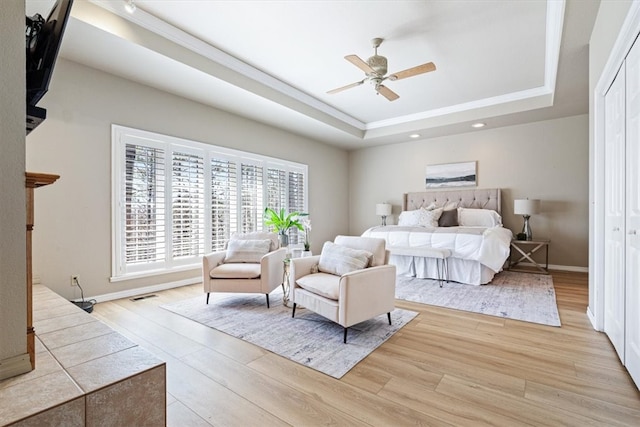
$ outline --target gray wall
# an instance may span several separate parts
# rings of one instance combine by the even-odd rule
[[[319,251],[323,242],[348,231],[348,196],[346,183],[348,179],[348,153],[343,150],[224,112],[72,62],[60,59],[49,91],[42,103],[50,109],[48,119],[31,135],[27,149],[27,164],[30,169],[62,175],[54,186],[43,188],[38,195],[36,210],[37,229],[34,238],[34,273],[40,276],[41,282],[68,299],[80,297],[77,288],[70,287],[70,275],[78,274],[86,296],[102,295],[134,288],[184,280],[201,275],[199,269],[155,277],[111,283],[111,127],[112,123],[308,164],[309,168],[309,210],[312,223],[312,250]]]
[[[0,159],[0,170],[2,174],[0,183],[0,361],[26,353],[26,247],[25,228],[26,224],[25,189],[25,98],[24,2],[20,1],[3,2],[0,9],[0,128],[2,143]]]
[[[523,224],[522,217],[513,215],[513,200],[517,198],[541,198],[541,213],[530,219],[534,237],[551,239],[550,250],[550,263],[558,266],[586,268],[588,264],[588,118],[586,114],[566,118],[480,131],[395,145],[370,148],[351,152],[349,161],[350,183],[350,232],[357,235],[371,226],[379,224],[380,218],[375,216],[375,204],[386,200],[393,204],[393,223],[400,212],[403,192],[424,191],[425,166],[433,164],[477,161],[477,188],[502,188],[502,222],[515,233],[520,232]]]

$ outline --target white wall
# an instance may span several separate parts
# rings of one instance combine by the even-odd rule
[[[523,217],[513,215],[513,199],[530,197],[541,199],[541,213],[532,217],[530,221],[534,237],[551,239],[548,259],[552,265],[585,268],[588,264],[588,118],[586,114],[572,117],[494,129],[490,129],[450,136],[358,150],[351,153],[349,162],[350,184],[350,232],[357,235],[371,226],[379,224],[380,218],[375,215],[375,204],[386,200],[393,204],[393,223],[397,222],[401,207],[403,192],[424,191],[425,165],[459,162],[477,161],[477,188],[501,188],[503,223],[515,233],[522,231]]]
[[[3,174],[0,183],[0,361],[25,354],[27,349],[26,332],[26,233],[25,179],[25,78],[24,3],[20,1],[3,2],[0,9],[0,128],[2,143],[0,159],[0,170]]]
[[[130,281],[110,283],[111,267],[111,128],[112,123],[309,164],[309,210],[312,223],[312,250],[319,251],[323,242],[348,231],[348,196],[346,183],[348,178],[348,155],[346,151],[209,107],[72,62],[60,59],[57,65],[50,90],[41,103],[49,109],[48,119],[30,136],[27,148],[27,164],[30,169],[62,175],[54,186],[41,189],[36,200],[36,229],[34,233],[34,273],[40,276],[43,283],[66,298],[79,298],[79,292],[70,286],[70,275],[78,274],[86,297],[117,292],[133,288],[183,280],[200,274],[198,270]]]

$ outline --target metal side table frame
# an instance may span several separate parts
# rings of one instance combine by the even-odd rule
[[[509,257],[509,270],[529,272],[545,274],[549,274],[548,267],[549,266],[548,262],[549,246],[550,240],[512,240],[510,245],[511,247],[511,251]],[[541,266],[538,262],[533,259],[533,254],[542,248],[545,248],[545,267]],[[529,261],[538,271],[534,271],[521,268],[517,269],[516,266],[525,260]],[[514,250],[518,252],[521,256],[518,260],[512,261]],[[520,246],[527,246],[528,251],[525,252],[526,249]]]

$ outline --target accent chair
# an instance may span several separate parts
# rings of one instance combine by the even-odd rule
[[[279,248],[278,234],[265,232],[234,234],[229,241],[226,250],[212,253],[204,256],[202,271],[204,292],[207,293],[206,303],[209,304],[209,296],[211,292],[245,293],[262,293],[266,295],[267,308],[269,308],[269,294],[277,287],[282,285],[284,273],[284,262],[286,255],[286,248]]]
[[[347,331],[349,327],[382,314],[386,313],[390,325],[392,312],[395,306],[396,267],[389,264],[389,252],[385,247],[385,240],[378,238],[347,236],[337,236],[334,242],[325,242],[321,255],[291,259],[290,270],[290,300],[293,304],[292,317],[295,317],[296,306],[300,305],[337,323],[344,327],[343,343],[347,342]]]

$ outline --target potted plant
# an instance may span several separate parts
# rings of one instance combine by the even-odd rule
[[[267,226],[272,227],[279,235],[281,246],[288,246],[288,237],[287,233],[290,228],[294,227],[304,232],[304,228],[299,218],[308,215],[307,213],[293,212],[287,214],[283,207],[279,212],[271,208],[265,208],[264,215],[264,224]]]

